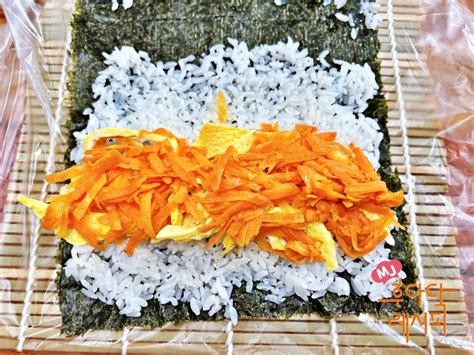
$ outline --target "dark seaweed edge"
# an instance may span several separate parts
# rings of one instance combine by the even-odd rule
[[[69,336],[82,334],[88,330],[108,329],[115,330],[133,326],[159,327],[169,322],[204,320],[223,320],[223,311],[212,317],[203,313],[199,316],[194,315],[187,303],[179,303],[176,307],[169,305],[162,305],[154,299],[142,311],[142,317],[132,318],[119,315],[118,308],[89,298],[82,294],[80,284],[76,283],[72,277],[66,277],[62,267],[57,276],[57,283],[62,319],[62,334]],[[324,297],[306,302],[295,296],[288,298],[281,306],[263,300],[265,292],[255,289],[250,294],[245,292],[245,287],[233,290],[234,305],[242,318],[249,317],[284,318],[299,314],[308,314],[317,313],[322,316],[328,318],[345,314],[355,314],[366,313],[378,318],[386,317],[395,310],[403,310],[411,313],[418,310],[414,300],[405,299],[399,308],[389,303],[373,303],[366,297],[357,296],[352,292],[349,297],[341,297],[328,292]],[[391,170],[390,140],[387,128],[387,106],[384,96],[380,94],[370,101],[368,109],[363,113],[367,116],[376,119],[384,137],[380,145],[380,166],[379,173],[391,191],[398,191],[402,186],[397,172]],[[401,260],[407,277],[403,282],[412,284],[416,279],[416,270],[413,259],[413,247],[406,229],[392,231],[396,244],[391,248],[390,257]],[[80,75],[94,72],[91,67],[81,71],[81,58],[76,57],[76,52],[72,50],[71,57],[75,68],[69,72],[68,88],[70,93],[88,91],[90,87],[84,87],[84,78],[76,78]],[[68,129],[71,133],[85,128],[87,121],[80,110],[82,104],[74,101],[78,96],[71,95],[68,102],[72,119],[68,123]],[[63,266],[70,257],[71,246],[62,239],[58,251],[58,263]],[[381,89],[380,63],[375,57],[369,62]],[[400,224],[407,226],[407,221],[402,206],[395,208]],[[77,14],[81,11],[80,2],[76,1],[72,27],[76,26],[81,19]],[[71,165],[69,154],[75,143],[70,134],[69,148],[65,156],[66,165]],[[377,38],[373,44],[372,55],[378,53],[380,44]],[[104,68],[101,61],[96,63],[95,72]],[[349,274],[342,274],[342,277],[349,278]],[[376,38],[376,31],[367,31],[374,33]]]

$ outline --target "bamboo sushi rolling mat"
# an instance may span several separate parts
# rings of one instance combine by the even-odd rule
[[[51,189],[43,183],[44,172],[54,164],[61,168],[66,144],[64,139],[50,134],[43,109],[30,86],[25,105],[26,120],[21,133],[19,152],[10,177],[4,223],[0,226],[0,282],[2,289],[0,296],[0,349],[55,351],[106,352],[175,352],[184,351],[225,353],[232,342],[234,353],[265,351],[284,353],[302,352],[307,353],[394,353],[401,350],[405,353],[436,352],[444,354],[460,354],[463,350],[449,347],[446,343],[450,339],[470,341],[468,322],[459,268],[456,234],[444,202],[446,187],[445,151],[441,140],[433,139],[439,129],[435,114],[435,102],[431,92],[431,81],[422,67],[423,53],[412,41],[417,36],[422,12],[419,4],[411,0],[378,0],[384,20],[379,27],[381,71],[389,112],[388,128],[390,132],[393,167],[399,170],[406,194],[409,225],[415,248],[417,271],[422,277],[422,285],[443,283],[444,287],[456,292],[445,294],[444,301],[447,306],[447,337],[439,336],[439,329],[427,336],[419,331],[411,330],[411,345],[407,345],[399,327],[388,326],[386,321],[379,322],[367,316],[344,316],[331,321],[315,316],[294,317],[288,320],[241,319],[231,332],[226,332],[227,322],[200,322],[165,326],[161,329],[151,330],[136,328],[120,332],[106,331],[89,332],[83,337],[64,338],[60,334],[61,319],[54,281],[58,267],[56,263],[57,239],[50,233],[40,229],[38,222],[24,211],[16,201],[17,194],[21,193],[42,199]],[[40,21],[44,38],[42,57],[50,73],[45,79],[51,96],[51,108],[64,133],[68,113],[63,101],[66,75],[65,40],[57,34],[58,25],[65,32],[59,0],[46,1]],[[438,299],[425,299],[424,307],[431,309]]]

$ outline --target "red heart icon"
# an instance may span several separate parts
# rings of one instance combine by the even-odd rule
[[[398,274],[402,271],[402,263],[398,260],[394,259],[380,262],[371,273],[372,280],[377,283],[385,283],[393,278],[398,278]]]

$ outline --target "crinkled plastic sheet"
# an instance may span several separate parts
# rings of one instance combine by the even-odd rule
[[[314,316],[275,321],[241,321],[234,329],[226,322],[206,322],[171,325],[156,330],[128,329],[122,332],[102,331],[89,332],[85,336],[66,338],[60,335],[60,315],[54,280],[57,269],[55,258],[57,243],[52,234],[41,230],[38,221],[14,201],[18,192],[42,199],[54,189],[43,182],[44,175],[63,167],[63,156],[67,143],[64,135],[67,112],[64,103],[68,65],[67,48],[69,37],[68,26],[72,9],[71,0],[34,1],[30,0],[4,0],[3,9],[8,23],[0,26],[0,183],[0,226],[0,328],[1,348],[24,350],[178,352],[252,352],[363,353],[422,352],[457,353],[474,351],[469,329],[468,312],[465,301],[472,297],[472,259],[473,193],[474,122],[473,64],[474,48],[473,15],[462,2],[427,0],[421,5],[409,0],[379,0],[384,20],[379,29],[384,90],[389,107],[389,128],[392,140],[393,165],[401,174],[406,194],[409,227],[415,246],[416,265],[422,288],[433,282],[455,291],[444,298],[447,308],[447,336],[442,335],[440,328],[431,327],[426,336],[413,326],[410,344],[406,342],[399,329],[365,315],[339,318],[329,321]],[[432,308],[437,301],[423,297],[423,306]],[[445,192],[448,183],[451,197]],[[452,221],[459,227],[457,233]]]

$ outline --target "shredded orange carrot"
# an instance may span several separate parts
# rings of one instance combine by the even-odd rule
[[[305,230],[307,223],[321,222],[333,235],[347,255],[357,257],[367,254],[382,240],[387,237],[389,227],[397,224],[395,213],[391,208],[403,203],[403,193],[390,191],[359,148],[352,146],[347,147],[337,143],[335,132],[319,133],[315,127],[299,125],[292,131],[279,131],[277,125],[264,124],[261,131],[255,131],[253,143],[248,151],[241,153],[231,146],[224,153],[208,159],[204,148],[194,147],[163,129],[151,132],[141,131],[138,137],[116,137],[112,145],[102,138],[96,141],[94,147],[87,151],[83,163],[47,177],[49,183],[71,180],[66,193],[52,197],[43,220],[43,227],[56,231],[58,236],[63,237],[73,228],[94,248],[104,250],[109,243],[127,240],[125,251],[131,254],[139,243],[153,238],[169,223],[179,224],[191,220],[201,233],[209,233],[208,247],[223,240],[241,247],[254,241],[263,249],[296,262],[325,260],[318,243]],[[107,233],[99,236],[90,221],[93,213],[101,213],[100,221],[110,227]],[[219,120],[226,116],[225,99],[220,92],[217,99]],[[143,142],[154,134],[164,136],[168,139]]]

